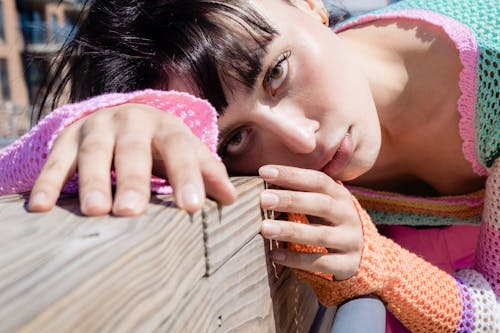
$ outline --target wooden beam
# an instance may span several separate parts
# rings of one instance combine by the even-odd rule
[[[311,326],[317,307],[317,301],[311,290],[286,269],[279,268],[278,280],[268,254],[269,247],[259,233],[261,218],[258,196],[264,186],[261,179],[254,177],[232,178],[239,194],[237,202],[230,206],[221,208],[214,202],[208,201],[204,210],[192,216],[177,208],[171,196],[153,196],[146,214],[138,217],[122,218],[109,216],[87,218],[80,214],[78,199],[74,196],[62,196],[56,208],[47,213],[38,214],[26,212],[27,195],[0,196],[0,331],[48,332],[99,331],[136,332],[168,331],[173,332],[225,332],[230,331],[307,332]]]

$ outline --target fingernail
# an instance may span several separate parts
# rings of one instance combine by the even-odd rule
[[[284,252],[280,251],[273,251],[272,253],[271,251],[271,256],[272,260],[277,261],[282,261],[286,259],[286,254]]]
[[[278,236],[281,232],[282,230],[279,224],[267,221],[265,223],[264,221],[261,227],[261,232],[267,237],[273,237]]]
[[[201,206],[202,199],[201,196],[200,191],[198,187],[192,184],[187,184],[183,186],[181,194],[181,200],[182,200],[181,204],[183,207],[190,206]]]
[[[266,180],[271,180],[275,179],[278,175],[279,173],[278,169],[275,168],[270,166],[264,166],[259,169],[259,175]]]
[[[260,197],[261,201],[261,204],[267,208],[273,208],[279,204],[279,197],[275,194],[270,192],[264,191],[266,192],[262,192]]]
[[[105,197],[103,193],[99,191],[89,191],[85,196],[84,200],[83,205],[85,208],[85,210],[96,208],[100,208],[104,205],[105,199]]]
[[[34,194],[33,195],[30,200],[30,206],[43,206],[47,201],[47,195],[42,191],[41,191]]]
[[[136,191],[132,190],[128,190],[120,194],[115,204],[114,209],[116,211],[123,211],[125,210],[135,212],[139,211],[142,207],[142,203],[144,199],[143,196]]]

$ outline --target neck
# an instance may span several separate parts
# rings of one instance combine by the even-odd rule
[[[397,170],[402,173],[407,173],[407,165],[401,158],[399,144],[404,134],[402,124],[415,111],[411,110],[410,97],[415,86],[410,80],[414,69],[409,67],[407,45],[402,35],[400,40],[395,40],[393,35],[394,31],[387,27],[381,28],[373,26],[364,26],[359,28],[349,29],[343,32],[339,33],[339,37],[351,48],[358,61],[369,83],[377,110],[381,126],[382,138],[381,152],[373,169]]]
[[[352,50],[369,82],[381,124],[382,142],[380,153],[373,168],[351,183],[358,185],[377,187],[381,184],[388,184],[389,189],[393,191],[390,184],[408,184],[421,182],[429,184],[439,192],[460,192],[464,186],[446,188],[447,184],[436,184],[433,180],[439,175],[445,175],[451,159],[457,166],[455,172],[458,178],[470,177],[470,165],[463,157],[461,150],[462,141],[458,133],[458,121],[457,100],[459,96],[458,79],[462,67],[455,46],[443,32],[431,26],[419,25],[410,22],[394,24],[388,22],[369,24],[347,30],[338,34]]]

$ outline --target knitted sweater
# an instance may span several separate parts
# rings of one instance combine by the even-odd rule
[[[217,124],[217,114],[215,110],[208,102],[185,93],[170,91],[145,90],[131,93],[116,93],[106,94],[77,103],[65,105],[53,111],[30,131],[0,152],[0,195],[4,194],[26,192],[30,191],[51,149],[55,139],[62,130],[76,121],[101,109],[128,103],[146,104],[160,110],[180,117],[197,137],[203,141],[216,156],[217,137],[218,133]],[[151,187],[153,192],[165,194],[171,193],[171,189],[165,180],[153,177],[151,181]],[[78,189],[78,178],[76,174],[65,184],[63,191],[67,193],[76,193]]]
[[[310,283],[324,305],[338,304],[346,299],[369,293],[376,294],[387,304],[387,308],[412,332],[500,332],[500,158],[500,107],[499,103],[500,57],[500,7],[497,0],[460,0],[409,0],[397,3],[381,10],[358,17],[337,26],[334,30],[339,31],[374,20],[395,19],[416,20],[441,27],[456,45],[463,65],[459,85],[462,93],[458,101],[458,110],[461,116],[460,133],[463,139],[463,153],[477,174],[488,176],[486,190],[464,196],[434,198],[421,198],[356,188],[350,189],[370,211],[369,216],[355,200],[363,228],[364,246],[360,266],[356,275],[346,281],[335,281],[333,276],[327,274],[298,271],[299,275]],[[370,217],[376,217],[379,223],[433,224],[473,223],[475,219],[480,220],[481,228],[474,267],[459,271],[453,277],[377,233]],[[291,249],[308,252],[324,252],[324,250],[307,246],[292,244]],[[306,216],[290,214],[289,219],[308,224]]]
[[[486,189],[478,250],[474,269],[459,271],[454,278],[400,247],[390,240],[378,234],[368,214],[356,203],[363,226],[364,248],[358,273],[352,278],[344,281],[335,281],[331,275],[299,272],[302,277],[312,285],[321,301],[326,305],[337,304],[349,298],[368,293],[378,294],[386,303],[388,307],[407,327],[416,332],[500,332],[500,307],[498,301],[500,293],[500,267],[499,263],[500,243],[500,164],[499,160],[500,116],[498,109],[498,65],[500,57],[498,47],[498,19],[500,15],[496,0],[468,1],[410,1],[396,4],[383,11],[357,18],[335,28],[339,30],[367,21],[387,17],[419,19],[442,26],[455,42],[460,53],[464,67],[460,81],[462,92],[459,102],[461,117],[460,129],[464,142],[464,153],[478,173],[489,175]],[[215,111],[209,104],[201,100],[182,93],[147,90],[128,94],[110,94],[96,97],[86,101],[62,107],[54,111],[28,133],[0,153],[0,194],[30,191],[58,133],[73,122],[100,109],[129,102],[146,104],[181,117],[199,138],[215,152],[217,136]],[[152,179],[152,191],[167,193],[169,189],[164,180]],[[77,192],[77,179],[75,175],[66,185],[64,191]],[[471,200],[477,205],[483,205],[483,193],[478,193]],[[467,198],[450,200],[455,203],[467,205]],[[432,9],[435,13],[413,9],[408,11],[405,7]],[[473,11],[485,6],[484,18]],[[474,13],[464,19],[458,16],[462,11]],[[432,211],[422,198],[422,205],[432,217]],[[291,219],[304,220],[305,216],[295,215]],[[452,4],[460,7],[456,13],[451,10]],[[363,190],[376,198],[378,193]],[[323,250],[307,248],[311,251]]]

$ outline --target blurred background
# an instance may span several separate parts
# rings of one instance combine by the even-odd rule
[[[28,130],[30,126],[30,118],[34,100],[37,95],[57,52],[67,37],[71,35],[73,28],[82,9],[83,0],[0,0],[0,148],[6,146]],[[393,1],[373,0],[323,0],[328,8],[343,8],[353,15],[384,6]]]

